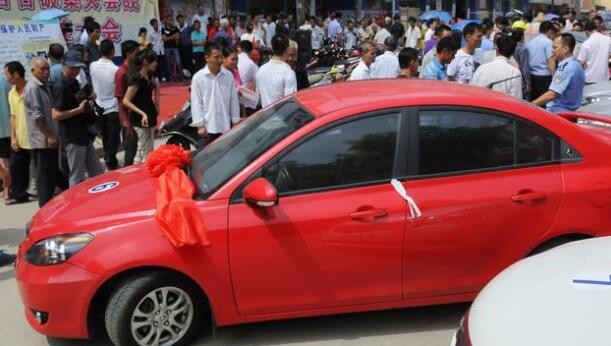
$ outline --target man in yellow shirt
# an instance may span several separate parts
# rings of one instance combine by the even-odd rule
[[[10,167],[11,185],[11,197],[6,203],[10,204],[23,203],[29,200],[27,192],[29,184],[30,149],[29,134],[26,117],[24,99],[24,91],[26,83],[25,76],[25,70],[22,64],[16,61],[6,63],[4,70],[5,76],[7,80],[13,87],[9,93],[8,98],[10,111],[11,127],[11,147],[12,149]]]

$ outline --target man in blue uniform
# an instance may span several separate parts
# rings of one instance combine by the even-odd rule
[[[423,66],[422,77],[424,79],[443,80],[447,80],[446,64],[448,64],[454,59],[456,52],[459,48],[451,37],[443,37],[436,46],[437,53],[433,60],[425,66]]]
[[[576,44],[575,38],[571,34],[563,33],[557,36],[553,42],[553,54],[560,62],[554,75],[548,91],[532,102],[539,106],[546,105],[547,109],[552,112],[574,111],[579,108],[583,97],[583,93],[585,82],[585,76],[583,68],[579,62],[573,55],[573,51]]]
[[[545,21],[540,24],[539,34],[533,38],[525,45],[529,58],[529,65],[531,77],[531,84],[532,88],[531,93],[532,100],[536,99],[547,91],[551,82],[552,75],[555,73],[555,62],[553,58],[552,45],[552,40],[555,36],[557,31],[553,24],[549,21]]]

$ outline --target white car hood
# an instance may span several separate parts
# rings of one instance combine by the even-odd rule
[[[559,346],[587,345],[592,346],[611,346],[611,236],[571,243],[521,261],[508,268],[491,281],[481,292],[471,308],[469,318],[469,332],[473,346],[544,346],[548,345]]]

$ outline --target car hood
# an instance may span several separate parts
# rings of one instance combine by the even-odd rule
[[[144,165],[137,165],[110,172],[88,180],[73,187],[56,197],[44,206],[33,218],[29,228],[33,232],[57,231],[66,232],[87,232],[102,228],[108,228],[118,224],[150,218],[155,214],[155,180],[149,174]]]
[[[469,317],[469,331],[473,346],[553,345],[558,346],[580,345],[597,346],[609,345],[610,334],[608,313],[611,309],[611,237],[603,237],[567,244],[539,255],[528,258],[513,265],[501,273],[484,288],[472,306]]]

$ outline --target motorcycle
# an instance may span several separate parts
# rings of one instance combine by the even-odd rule
[[[318,66],[308,70],[308,78],[310,86],[327,85],[339,80],[346,79],[360,60],[360,52],[356,49],[348,51],[341,49],[336,51],[333,59],[333,63],[329,66],[324,66],[326,62],[323,57],[323,66],[321,67],[319,55],[324,53],[316,53],[314,54],[319,60]]]
[[[360,61],[360,57],[354,57],[348,59],[344,61],[339,62],[333,66],[315,83],[311,83],[311,87],[333,84],[332,83],[348,80],[354,68],[358,65]]]
[[[188,150],[200,148],[199,137],[197,132],[197,128],[190,126],[192,122],[191,107],[190,101],[187,101],[181,110],[173,118],[166,122],[162,122],[159,127],[159,134],[163,137],[169,137],[166,144],[170,144],[179,145]]]

